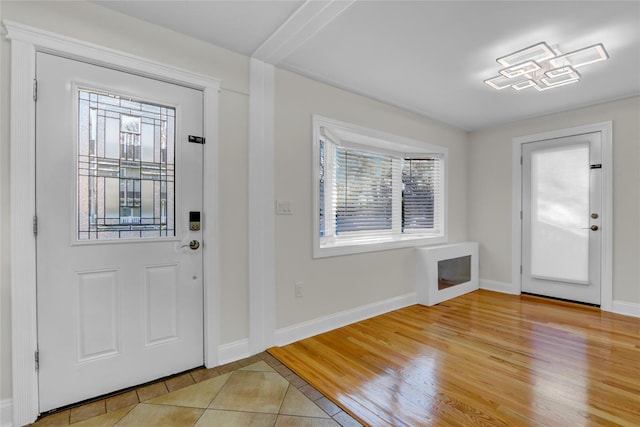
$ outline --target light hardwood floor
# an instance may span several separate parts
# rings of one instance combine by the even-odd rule
[[[618,426],[640,426],[640,319],[603,312],[596,308],[524,295],[514,296],[480,290],[432,307],[415,305],[379,316],[285,346],[268,349],[270,353],[344,409],[365,424],[373,426],[585,426],[589,425]]]

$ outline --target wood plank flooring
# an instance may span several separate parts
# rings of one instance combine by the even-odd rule
[[[640,426],[640,319],[603,312],[596,308],[524,295],[516,296],[480,290],[432,307],[417,305],[398,310],[288,345],[269,349],[270,353],[365,425],[380,426]]]

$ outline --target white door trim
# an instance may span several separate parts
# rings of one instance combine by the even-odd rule
[[[204,283],[204,332],[205,366],[215,366],[218,361],[218,320],[219,258],[217,213],[218,201],[217,173],[218,155],[218,104],[219,80],[137,57],[129,54],[6,20],[2,22],[7,30],[7,37],[11,42],[11,101],[10,142],[11,158],[10,183],[11,197],[10,218],[12,338],[13,425],[24,425],[33,422],[38,417],[38,381],[34,357],[37,346],[36,298],[36,248],[32,222],[35,210],[35,104],[33,100],[36,52],[49,53],[143,76],[202,90],[204,97],[204,135],[207,139],[204,152],[205,159],[203,207],[207,216],[203,217]]]
[[[522,207],[522,168],[521,161],[523,144],[538,141],[565,137],[595,132],[600,132],[602,137],[602,246],[601,295],[601,310],[608,311],[613,311],[613,190],[613,142],[612,135],[613,123],[609,121],[513,138],[512,146],[512,282],[515,293],[521,293],[522,237],[521,211]]]

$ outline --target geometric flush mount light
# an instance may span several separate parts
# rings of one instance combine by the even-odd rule
[[[543,91],[578,82],[582,78],[576,69],[610,58],[602,44],[598,44],[564,54],[558,53],[553,50],[544,42],[536,44],[496,59],[503,68],[498,71],[499,75],[483,81],[488,85],[497,90],[511,88],[518,91],[528,88],[533,88],[539,91]]]

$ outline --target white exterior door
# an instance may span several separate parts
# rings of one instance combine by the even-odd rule
[[[40,412],[46,411],[199,366],[203,364],[203,292],[201,230],[189,221],[196,220],[202,208],[202,144],[188,143],[188,135],[203,135],[203,93],[196,90],[47,54],[37,53],[38,98],[36,106],[37,295]]]
[[[601,133],[591,133],[523,144],[522,233],[522,291],[535,294],[599,305],[601,301],[602,193],[602,162]]]

